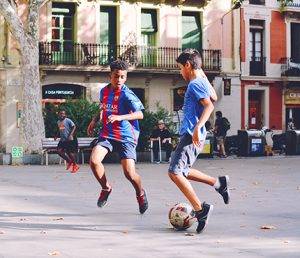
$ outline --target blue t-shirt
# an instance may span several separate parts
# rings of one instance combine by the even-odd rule
[[[139,135],[139,124],[137,120],[133,120],[129,121],[128,120],[116,121],[113,123],[107,123],[109,115],[122,115],[129,114],[134,112],[143,110],[144,109],[143,105],[136,95],[125,85],[118,89],[112,90],[108,85],[100,90],[100,100],[102,111],[102,120],[103,126],[100,132],[99,136],[105,138],[111,139],[122,142],[131,142],[137,144],[138,139]]]
[[[181,127],[180,131],[180,135],[187,133],[192,135],[195,127],[200,118],[204,108],[200,102],[201,99],[210,98],[210,92],[208,82],[203,78],[197,78],[189,82],[184,98],[184,102],[183,109],[184,116]],[[200,130],[200,139],[206,137],[206,129],[204,125]]]

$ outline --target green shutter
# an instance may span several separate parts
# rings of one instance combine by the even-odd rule
[[[141,32],[144,33],[153,33],[157,32],[157,19],[156,10],[153,10],[143,9],[141,15]]]
[[[183,49],[188,48],[194,48],[200,50],[202,49],[201,38],[201,36],[200,13],[190,12],[183,12],[182,15],[182,47]]]

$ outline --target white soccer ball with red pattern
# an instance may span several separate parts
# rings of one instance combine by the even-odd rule
[[[169,220],[171,224],[175,229],[179,230],[183,230],[187,229],[192,226],[195,221],[197,220],[195,217],[195,213],[190,205],[185,203],[178,203],[171,208],[169,212]]]

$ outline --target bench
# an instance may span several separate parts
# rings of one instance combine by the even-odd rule
[[[59,141],[60,140],[54,140],[54,138],[44,138],[46,139],[42,139],[42,156],[41,163],[43,166],[44,155],[45,157],[45,163],[47,166],[49,161],[48,154],[51,153],[57,153],[57,148]],[[80,153],[81,154],[82,164],[84,164],[84,152],[88,150],[91,150],[90,143],[96,138],[80,137],[78,139],[77,137],[78,143],[78,153]],[[60,163],[61,165],[61,160],[63,159],[60,159]]]

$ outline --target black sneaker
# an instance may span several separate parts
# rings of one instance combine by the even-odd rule
[[[145,212],[148,208],[148,203],[145,190],[143,190],[143,194],[139,196],[137,196],[137,199],[139,207],[139,211],[141,214],[145,213]]]
[[[213,205],[208,204],[204,202],[203,202],[202,206],[202,210],[197,212],[195,217],[197,218],[198,222],[198,223],[197,230],[196,228],[197,233],[201,233],[205,228],[207,224],[212,211],[213,211]]]
[[[217,190],[216,188],[217,193],[218,191],[222,196],[225,204],[229,204],[230,198],[230,194],[228,186],[229,184],[229,176],[225,175],[227,176],[223,176],[219,177],[220,185],[220,186]]]
[[[112,191],[112,188],[108,189],[102,189],[100,195],[98,199],[97,204],[98,207],[102,207],[105,206],[105,205],[107,202],[109,196]]]

